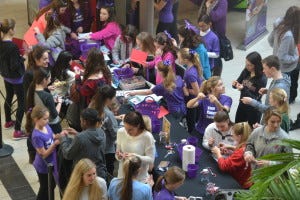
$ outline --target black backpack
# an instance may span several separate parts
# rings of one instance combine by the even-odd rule
[[[233,52],[230,40],[225,36],[221,36],[219,37],[220,47],[220,57],[224,59],[226,61],[232,60],[233,58]]]

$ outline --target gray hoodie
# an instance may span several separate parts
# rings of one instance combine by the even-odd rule
[[[290,72],[296,68],[297,66],[299,57],[296,44],[292,33],[290,29],[283,35],[281,39],[279,37],[278,30],[277,32],[276,28],[282,20],[282,18],[278,18],[274,23],[274,28],[270,35],[269,34],[268,40],[269,44],[273,47],[273,55],[278,56],[278,57],[280,61],[280,68],[282,72],[287,73],[285,72]]]
[[[58,56],[61,51],[65,50],[65,44],[66,34],[71,32],[71,31],[68,27],[62,26],[61,27],[57,29],[46,39],[42,33],[37,34],[36,37],[39,42],[39,44],[41,44],[45,46],[51,50],[51,54],[54,60],[55,61],[56,61]]]
[[[269,98],[270,92],[271,92],[273,88],[279,88],[284,89],[287,94],[289,100],[290,95],[290,91],[291,81],[289,76],[285,74],[282,74],[283,78],[276,80],[272,80],[272,81],[269,87],[268,92],[266,96],[265,103],[265,105],[269,105]]]
[[[92,160],[96,164],[97,168],[97,175],[105,179],[107,171],[106,166],[105,158],[104,154],[106,142],[106,137],[104,131],[100,128],[94,129],[96,128],[89,128],[79,133],[72,139],[66,136],[61,138],[61,146],[64,158],[70,160],[74,160],[74,165],[83,158],[88,158]]]

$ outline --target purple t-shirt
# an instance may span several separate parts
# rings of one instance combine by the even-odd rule
[[[217,106],[213,103],[210,102],[208,98],[206,98],[198,101],[200,110],[199,113],[199,119],[196,125],[196,129],[200,134],[204,134],[204,132],[206,128],[209,124],[213,123],[213,120],[214,116],[218,110]],[[232,104],[232,98],[228,96],[224,95],[220,95],[219,101],[222,105],[230,108]]]
[[[73,31],[76,31],[78,28],[83,26],[83,21],[84,19],[80,8],[78,9],[76,9],[75,16],[73,18],[73,28],[72,26]]]
[[[35,149],[39,148],[43,148],[48,149],[54,141],[53,138],[53,132],[49,125],[46,125],[47,133],[44,133],[36,129],[33,130],[32,135],[32,144]],[[40,173],[46,174],[48,173],[47,169],[47,165],[46,162],[48,163],[52,163],[56,170],[56,151],[54,151],[45,159],[43,159],[37,152],[33,164],[37,172]]]
[[[172,23],[174,19],[173,12],[172,14],[173,4],[173,0],[163,0],[167,3],[166,4],[159,13],[159,21],[165,23]]]
[[[153,200],[174,200],[175,198],[175,193],[166,189],[164,185],[163,185],[162,189],[158,192],[154,192],[153,196]]]
[[[193,66],[191,67],[186,69],[183,79],[184,79],[184,83],[185,82],[188,89],[192,89],[192,85],[191,84],[195,82],[197,82],[199,86],[200,87],[202,83],[202,79],[199,77],[198,72],[195,66]],[[190,95],[191,98],[194,98],[194,95]]]
[[[219,39],[217,35],[212,31],[209,31],[206,35],[202,37],[205,43],[205,46],[207,50],[207,52],[213,52],[219,55],[220,54],[220,50]],[[213,69],[216,63],[215,62],[215,58],[209,58],[209,62],[211,69]]]
[[[184,85],[182,78],[179,76],[177,76],[175,81],[176,87],[173,91],[172,93],[171,93],[165,89],[162,83],[155,86],[152,90],[153,93],[159,96],[163,96],[167,103],[168,109],[170,113],[179,113],[184,114],[186,113],[186,109],[184,99],[183,89],[182,89]]]

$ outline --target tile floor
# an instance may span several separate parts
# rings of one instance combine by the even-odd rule
[[[226,88],[226,93],[232,97],[238,97],[239,93],[231,88],[231,82],[236,79],[243,68],[244,64],[244,59],[249,52],[258,51],[264,58],[272,53],[271,47],[269,46],[265,37],[246,51],[243,51],[235,48],[239,45],[243,38],[244,26],[245,28],[244,21],[245,16],[244,12],[233,11],[228,13],[227,36],[231,39],[235,58],[231,61],[224,63],[222,78],[223,78]],[[13,159],[21,170],[25,178],[35,193],[37,192],[39,185],[37,176],[33,166],[28,163],[28,158],[26,144],[26,140],[14,141],[11,139],[12,135],[12,130],[3,130],[3,139],[5,143],[11,145],[14,149],[12,156]],[[7,18],[15,18],[17,22],[16,37],[22,37],[28,26],[27,23],[27,10],[26,0],[0,0],[0,19]],[[287,8],[292,5],[300,5],[300,0],[294,0],[284,1],[278,0],[269,1],[268,11],[267,26],[269,31],[271,30],[273,21],[279,16],[283,16]],[[9,195],[8,191],[11,191],[12,188],[7,188],[4,183],[7,179],[11,179],[3,168],[0,167],[0,198],[1,200],[20,199],[33,199],[29,191],[23,198],[13,197]],[[195,22],[196,18],[197,8],[194,6],[189,6],[189,10],[179,15],[179,19],[188,18]],[[291,118],[295,119],[300,110],[300,97],[299,95],[295,102],[291,107]],[[235,113],[238,103],[238,98],[234,98],[232,109],[230,113],[233,120]],[[300,139],[300,129],[290,132],[290,136],[296,139]],[[0,166],[7,164],[9,158],[0,158]],[[0,97],[0,102],[2,110],[3,110],[4,99]],[[2,79],[0,82],[0,89],[4,91]],[[189,4],[189,0],[182,0],[183,3]],[[4,114],[2,111],[2,123],[4,123]],[[55,199],[59,199],[58,191]],[[17,182],[17,178],[11,181]]]

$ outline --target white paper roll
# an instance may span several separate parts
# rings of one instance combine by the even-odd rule
[[[188,164],[195,164],[195,147],[192,145],[186,145],[183,147],[182,162],[182,169],[185,171],[187,171],[187,168]]]

